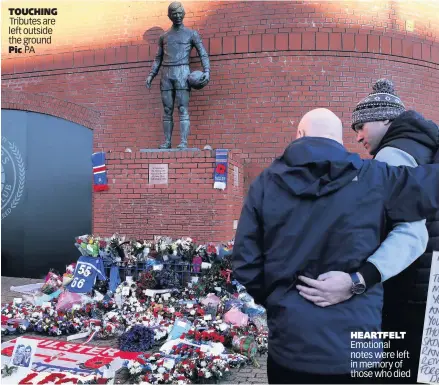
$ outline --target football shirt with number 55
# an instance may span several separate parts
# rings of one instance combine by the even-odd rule
[[[81,256],[78,260],[74,273],[74,277],[71,283],[67,287],[69,291],[77,293],[84,293],[91,292],[97,277],[101,280],[105,280],[106,278],[102,258],[98,258],[86,256]]]

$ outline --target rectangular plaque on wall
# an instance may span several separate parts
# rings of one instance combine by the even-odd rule
[[[149,184],[168,184],[168,164],[150,164],[149,167]]]
[[[234,166],[234,185],[235,187],[239,186],[239,168],[236,166]]]

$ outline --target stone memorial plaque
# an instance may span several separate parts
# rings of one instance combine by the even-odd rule
[[[158,184],[162,185],[164,184],[168,184],[168,164],[150,164],[149,167],[149,184],[153,185],[154,184]]]
[[[234,186],[237,187],[239,186],[239,168],[236,166],[234,166]]]

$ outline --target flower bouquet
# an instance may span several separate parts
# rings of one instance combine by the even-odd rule
[[[74,277],[74,272],[76,267],[76,263],[71,263],[73,264],[68,265],[66,269],[66,273],[63,274],[62,281],[63,286],[67,286],[73,279]]]
[[[105,250],[107,246],[107,242],[106,241],[92,235],[84,235],[76,237],[75,241],[75,245],[83,256],[87,256],[96,257],[100,256],[100,250]]]
[[[138,262],[142,262],[146,260],[151,250],[152,246],[152,244],[146,241],[142,241],[133,240],[130,244],[132,249],[132,253],[136,258]]]
[[[45,283],[44,284],[41,288],[41,292],[48,295],[52,294],[58,290],[61,289],[63,284],[63,280],[60,274],[52,269],[51,268],[45,279]]]

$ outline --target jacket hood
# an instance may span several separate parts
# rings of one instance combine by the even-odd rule
[[[379,146],[372,155],[376,155],[382,148],[389,146],[393,146],[393,143],[401,143],[401,141],[414,141],[418,145],[423,147],[425,151],[431,151],[431,158],[434,155],[439,145],[439,130],[437,125],[433,121],[425,119],[422,115],[415,111],[409,110],[399,115],[391,124],[387,132],[384,136]]]
[[[294,195],[304,197],[318,197],[330,194],[342,188],[353,181],[358,174],[363,164],[361,158],[356,154],[349,153],[342,145],[335,141],[330,139],[314,137],[304,137],[293,142],[287,147],[283,155],[275,160],[268,170],[269,173],[280,187],[289,191]]]

